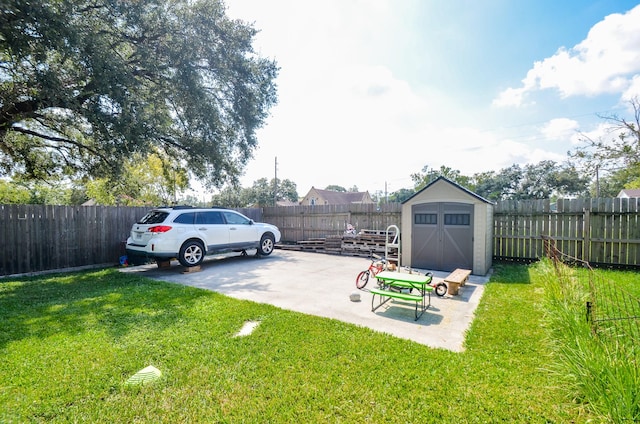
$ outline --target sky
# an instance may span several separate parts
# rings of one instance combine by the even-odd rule
[[[629,99],[640,94],[640,2],[615,0],[482,0],[226,0],[227,16],[250,23],[259,31],[253,45],[257,54],[275,60],[280,68],[278,79],[278,104],[272,108],[264,126],[257,132],[258,146],[241,179],[242,187],[251,187],[259,178],[293,180],[301,197],[312,187],[323,189],[331,184],[381,194],[413,187],[412,174],[421,173],[424,167],[439,169],[442,165],[468,175],[548,160],[562,163],[568,159],[567,152],[578,147],[581,133],[596,138],[604,134],[607,116],[630,117]]]

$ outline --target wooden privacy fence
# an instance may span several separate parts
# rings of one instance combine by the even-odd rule
[[[552,205],[549,200],[499,202],[494,209],[494,259],[534,261],[545,254],[541,235],[553,237],[562,252],[593,264],[640,267],[640,199],[607,199],[563,199]],[[119,256],[124,255],[124,242],[128,236],[132,224],[146,213],[147,208],[136,207],[12,205],[0,205],[0,275],[18,274],[101,264],[117,264]],[[282,242],[289,243],[342,235],[349,223],[359,230],[383,231],[392,224],[402,227],[401,204],[394,203],[380,206],[369,204],[274,207],[238,210],[256,221],[264,221],[278,226],[282,233]]]
[[[92,206],[10,205],[0,205],[0,275],[8,275],[102,264],[118,264],[119,255],[124,255],[124,247],[122,243],[128,237],[133,223],[144,215],[148,208]]]
[[[533,260],[543,256],[545,252],[541,236],[546,235],[556,240],[557,248],[563,253],[595,265],[640,266],[640,199],[602,198],[592,199],[563,199],[554,204],[547,200],[521,201],[505,201],[498,203],[494,209],[494,259]]]
[[[379,206],[375,204],[325,205],[303,206],[271,207],[263,208],[262,215],[264,221],[277,226],[281,230],[283,242],[296,242],[318,238],[343,235],[349,223],[357,230],[373,230],[378,231],[385,230],[390,225],[394,224],[400,226],[402,204],[394,203]]]

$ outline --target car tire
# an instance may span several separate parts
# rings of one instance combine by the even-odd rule
[[[186,267],[191,267],[199,265],[203,261],[205,254],[204,247],[200,241],[191,240],[184,243],[180,249],[178,259],[181,264]]]
[[[265,234],[261,237],[260,244],[258,248],[258,254],[262,256],[266,256],[270,255],[273,251],[275,247],[275,240],[273,235],[269,233],[270,234]]]

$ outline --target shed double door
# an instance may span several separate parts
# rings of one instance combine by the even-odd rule
[[[473,269],[473,204],[446,202],[417,204],[412,206],[412,234],[411,263],[414,268],[448,271],[458,268]]]

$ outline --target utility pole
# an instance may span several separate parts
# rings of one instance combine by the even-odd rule
[[[387,185],[387,181],[385,181],[385,188],[384,192],[385,204],[389,203],[388,202],[388,194]]]
[[[277,174],[277,156],[275,157],[274,170],[274,206],[277,206],[277,189],[278,185]]]

